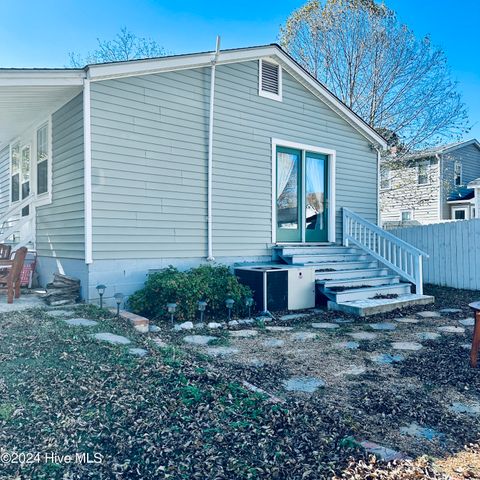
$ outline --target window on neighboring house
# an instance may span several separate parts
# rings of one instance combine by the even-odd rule
[[[462,164],[460,161],[456,161],[454,165],[454,182],[455,186],[461,186],[462,184]]]
[[[48,192],[49,153],[48,130],[48,124],[46,124],[37,129],[37,150],[36,154],[37,168],[37,194],[40,195]]]
[[[383,189],[390,189],[391,187],[391,174],[390,169],[386,168],[387,167],[382,167],[380,171],[380,188]]]
[[[409,211],[402,211],[401,214],[401,220],[402,222],[406,222],[412,220],[412,212],[408,210]]]
[[[281,66],[273,62],[261,59],[259,62],[259,95],[261,96],[279,101],[282,101],[282,70]]]
[[[430,162],[428,161],[422,161],[422,162],[418,164],[418,176],[417,183],[420,185],[428,184],[429,182],[429,172]]]
[[[466,219],[466,210],[464,209],[457,209],[459,210],[454,210],[454,219],[457,220],[462,220]]]

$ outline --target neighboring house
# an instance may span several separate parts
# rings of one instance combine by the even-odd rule
[[[348,207],[372,224],[378,223],[378,151],[386,147],[385,140],[304,70],[277,45],[88,66],[82,69],[0,69],[0,207],[5,221],[0,241],[15,238],[17,245],[30,242],[38,252],[41,284],[50,281],[56,270],[81,278],[84,300],[96,299],[95,285],[107,284],[107,297],[118,291],[128,295],[143,285],[148,271],[172,265],[184,269],[210,260],[223,263],[271,261],[273,247],[278,244],[325,245],[342,242],[342,207]],[[360,254],[355,265],[360,269],[365,255]]]
[[[475,138],[464,142],[448,145],[411,155],[407,159],[409,166],[400,170],[381,169],[380,190],[382,224],[387,228],[391,228],[402,225],[427,224],[447,220],[469,219],[475,217],[474,193],[473,189],[468,187],[468,183],[480,176],[480,144]]]

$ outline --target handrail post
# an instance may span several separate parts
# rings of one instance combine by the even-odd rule
[[[348,227],[347,225],[348,221],[348,217],[345,208],[343,208],[342,211],[342,245],[344,246],[348,246],[348,235],[347,237]]]
[[[416,270],[415,274],[416,286],[416,293],[419,295],[423,295],[423,267],[422,258],[420,255],[416,256]]]

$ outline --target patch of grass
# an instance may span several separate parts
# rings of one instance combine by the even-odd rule
[[[223,335],[213,340],[208,343],[209,346],[230,346],[231,344],[230,339],[227,335]]]
[[[13,404],[7,403],[3,403],[1,404],[0,405],[0,420],[6,421],[10,420],[10,419],[13,414],[15,410],[15,406]]]

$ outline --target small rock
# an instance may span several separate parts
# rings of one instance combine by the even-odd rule
[[[192,322],[191,321],[187,321],[179,324],[175,324],[174,326],[174,330],[177,331],[186,330],[190,330],[194,328],[194,326]]]
[[[346,342],[342,342],[336,343],[333,345],[337,348],[347,349],[354,350],[358,349],[360,345],[358,342],[350,341]]]
[[[461,348],[469,350],[471,350],[471,344],[461,344]]]
[[[271,338],[263,342],[263,344],[265,347],[272,348],[277,348],[282,347],[285,345],[285,341],[280,339]]]
[[[82,318],[75,318],[71,319],[65,320],[66,323],[71,326],[83,326],[88,327],[98,325],[98,322],[93,320]]]
[[[247,364],[258,368],[263,367],[265,364],[266,363],[262,361],[257,358],[252,358],[246,361]]]
[[[301,332],[296,332],[292,333],[290,338],[295,341],[304,341],[311,340],[315,339],[317,335],[316,333],[309,332],[305,332],[299,331]]]
[[[454,402],[449,408],[452,412],[457,413],[463,413],[473,415],[480,415],[480,403],[476,402],[463,403],[459,402]]]
[[[366,368],[363,366],[358,366],[352,365],[347,369],[337,373],[336,372],[335,376],[351,375],[355,376],[364,374],[366,372]]]
[[[400,323],[412,324],[416,324],[419,323],[419,320],[414,318],[406,317],[397,317],[399,318],[395,318],[394,320]]]
[[[391,347],[397,350],[417,351],[423,348],[423,345],[419,343],[415,342],[393,342]]]
[[[207,349],[207,354],[215,357],[218,356],[226,356],[235,354],[239,352],[239,350],[235,348],[231,347],[220,346],[218,347],[211,347]]]
[[[249,337],[253,337],[258,335],[258,331],[254,330],[236,330],[238,331],[234,331],[230,332],[230,336],[235,337],[245,338]]]
[[[111,344],[128,344],[132,342],[127,338],[123,336],[107,332],[101,332],[103,333],[98,333],[90,335],[92,336],[96,339],[102,341],[104,341]]]
[[[377,338],[377,334],[369,332],[360,331],[360,332],[349,333],[347,334],[356,340],[372,340]]]
[[[384,354],[373,354],[371,357],[372,361],[373,361],[380,364],[386,365],[400,362],[404,360],[404,357],[401,355],[394,355],[388,354],[382,353]]]
[[[162,330],[161,329],[159,326],[152,324],[150,324],[149,327],[149,332],[154,333],[156,333]]]
[[[455,308],[445,308],[440,310],[440,313],[445,314],[457,313],[461,313],[462,311],[461,309]]]
[[[474,326],[475,324],[475,319],[472,317],[468,317],[470,318],[467,318],[459,320],[459,323],[464,326]]]
[[[313,323],[310,325],[314,328],[319,329],[335,329],[339,328],[339,325],[334,323],[320,322],[318,323]]]
[[[280,318],[281,321],[289,321],[302,319],[310,316],[310,314],[308,313],[300,313],[296,314],[290,314],[282,316]]]
[[[239,325],[239,322],[237,320],[233,320],[229,322],[228,323],[228,327],[234,327]]]
[[[432,428],[419,426],[417,423],[414,422],[409,425],[404,427],[400,427],[400,433],[404,435],[415,436],[413,437],[422,438],[428,440],[432,440],[436,438],[441,438],[445,435],[439,432],[438,432]]]
[[[433,311],[424,311],[422,312],[418,312],[417,315],[423,318],[436,318],[441,317],[441,314],[439,312]]]
[[[140,356],[138,357],[143,357],[147,355],[148,353],[148,351],[142,348],[129,348],[128,352],[133,355]]]
[[[284,332],[293,330],[293,327],[285,326],[267,326],[266,329],[267,331],[276,332]]]
[[[442,332],[449,333],[464,334],[465,332],[465,328],[461,327],[453,326],[441,326],[443,327],[438,327],[438,331],[439,330]]]
[[[432,332],[420,332],[416,334],[416,336],[420,341],[425,340],[435,340],[440,338],[441,336],[440,334]]]
[[[199,330],[203,329],[204,327],[205,329],[205,323],[203,322],[198,322],[194,324],[194,329]]]
[[[314,377],[294,377],[289,379],[282,382],[284,387],[287,391],[299,392],[312,393],[316,391],[316,390],[325,386],[325,382],[321,379]]]
[[[238,324],[241,325],[249,325],[253,324],[255,320],[253,319],[240,319],[242,320],[238,320]]]
[[[383,323],[379,323],[369,324],[369,327],[373,329],[373,330],[384,331],[392,331],[396,329],[396,325],[392,323],[385,322]]]
[[[156,345],[157,347],[162,348],[166,348],[168,345],[161,339],[157,337],[158,338],[154,338],[153,341]]]
[[[205,345],[212,341],[217,339],[218,337],[213,336],[201,335],[188,335],[183,338],[183,342],[196,345]]]
[[[209,322],[207,325],[208,328],[211,329],[217,329],[222,328],[223,325],[221,323],[215,322]]]
[[[363,448],[369,453],[373,454],[378,458],[388,462],[395,460],[400,460],[406,458],[406,455],[402,453],[384,446],[368,441],[359,442]]]

